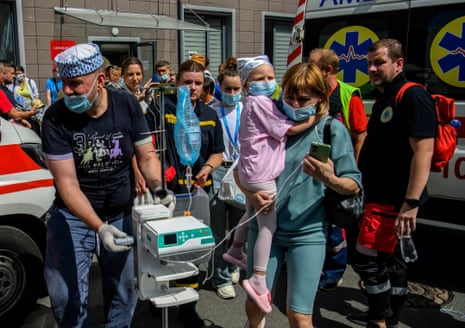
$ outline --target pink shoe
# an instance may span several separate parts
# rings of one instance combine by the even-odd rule
[[[266,293],[262,295],[258,295],[254,288],[252,287],[247,279],[246,279],[242,281],[242,285],[245,290],[247,293],[251,298],[260,308],[262,310],[266,313],[270,313],[272,311],[271,302],[271,296],[269,291]]]
[[[245,256],[241,259],[238,259],[226,252],[222,255],[223,259],[229,263],[233,264],[237,266],[241,269],[245,271],[247,270],[247,256]]]

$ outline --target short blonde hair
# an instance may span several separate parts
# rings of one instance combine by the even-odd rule
[[[301,63],[293,66],[287,70],[282,79],[282,85],[283,93],[296,95],[305,94],[309,91],[313,94],[321,98],[315,113],[321,117],[327,115],[329,111],[329,88],[318,65],[307,63]]]

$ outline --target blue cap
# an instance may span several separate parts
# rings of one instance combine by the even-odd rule
[[[78,44],[65,50],[56,56],[54,60],[57,65],[58,73],[61,78],[73,78],[89,74],[95,71],[104,65],[104,59],[97,44],[91,43],[87,43],[85,44]]]

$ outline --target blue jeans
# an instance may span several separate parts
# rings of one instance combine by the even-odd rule
[[[244,212],[244,210],[237,208],[222,201],[215,196],[211,201],[211,220],[210,224],[215,240],[217,244],[225,238],[227,232],[233,229],[238,223]],[[210,261],[209,272],[213,271],[212,285],[216,288],[232,285],[232,274],[239,269],[235,266],[223,260],[222,255],[224,253],[228,250],[229,244],[228,239],[216,248],[214,256],[214,267],[213,269]],[[227,169],[221,166],[213,172],[214,189],[215,194],[219,189],[220,181],[226,173]],[[233,235],[231,235],[230,240],[233,240]]]
[[[47,243],[45,261],[45,278],[51,302],[53,313],[59,327],[89,327],[87,310],[88,304],[89,273],[93,255],[96,251],[96,233],[80,220],[65,209],[51,208],[50,217],[47,223]],[[103,287],[105,327],[110,328],[130,327],[131,321],[137,302],[137,296],[134,283],[134,254],[132,249],[127,252],[107,252],[100,242],[97,258],[101,273]],[[122,214],[111,221],[111,224],[131,235],[131,214],[124,215]]]

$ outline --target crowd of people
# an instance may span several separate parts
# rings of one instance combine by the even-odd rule
[[[43,105],[41,102],[33,102],[37,99],[37,88],[35,82],[26,78],[23,67],[15,67],[11,62],[0,62],[0,111],[1,117],[29,128],[33,128],[40,135],[40,125],[37,121],[36,115],[39,114],[40,110]],[[21,73],[17,79],[16,77],[16,72]]]
[[[46,88],[46,112],[39,120],[34,118],[41,108],[36,83],[25,75],[24,68],[0,62],[0,110],[3,117],[28,127],[39,121],[46,163],[54,177],[57,194],[47,225],[47,246],[45,260],[45,276],[54,316],[59,326],[86,326],[89,270],[93,254],[98,257],[102,273],[106,327],[129,327],[136,304],[132,247],[115,245],[114,239],[131,234],[131,208],[134,197],[149,190],[158,195],[157,201],[169,207],[173,205],[175,195],[202,188],[210,195],[211,229],[218,244],[208,269],[213,287],[221,299],[234,299],[241,269],[247,273],[241,283],[248,296],[245,307],[246,327],[265,327],[266,314],[270,313],[279,273],[285,264],[287,272],[286,313],[290,327],[313,327],[312,318],[317,292],[334,290],[341,286],[347,264],[351,264],[367,288],[368,312],[347,317],[375,328],[398,327],[407,292],[407,263],[401,258],[396,235],[415,230],[418,207],[427,199],[426,186],[436,127],[434,105],[425,89],[415,86],[405,93],[399,110],[393,111],[392,104],[397,90],[406,82],[402,46],[396,39],[381,39],[368,49],[368,72],[377,100],[368,123],[360,90],[338,80],[339,60],[333,50],[313,49],[308,62],[290,66],[278,84],[272,63],[266,55],[240,58],[230,57],[219,68],[216,77],[208,70],[208,57],[197,54],[180,64],[178,73],[174,75],[169,61],[160,60],[154,65],[156,73],[146,80],[141,61],[135,57],[126,58],[120,65],[105,65],[100,49],[95,44],[78,44],[57,55]],[[177,107],[177,94],[166,94],[162,112],[152,89],[160,84],[174,87],[187,86],[192,107],[200,123],[201,145],[198,157],[192,167],[192,185],[177,151],[174,133]],[[353,195],[363,188],[366,195],[365,213],[360,224],[346,230],[328,223],[323,201],[327,187],[344,195]],[[223,176],[234,166],[235,181],[246,197],[246,210],[218,198]],[[309,155],[309,144],[323,141],[324,126],[331,116],[331,154],[326,163]],[[194,302],[179,306],[180,319],[186,327],[204,327]],[[157,154],[157,140],[151,134],[165,126],[166,149],[163,164]],[[177,285],[199,288],[199,276],[175,281]],[[161,180],[166,181],[167,190],[160,194]]]

